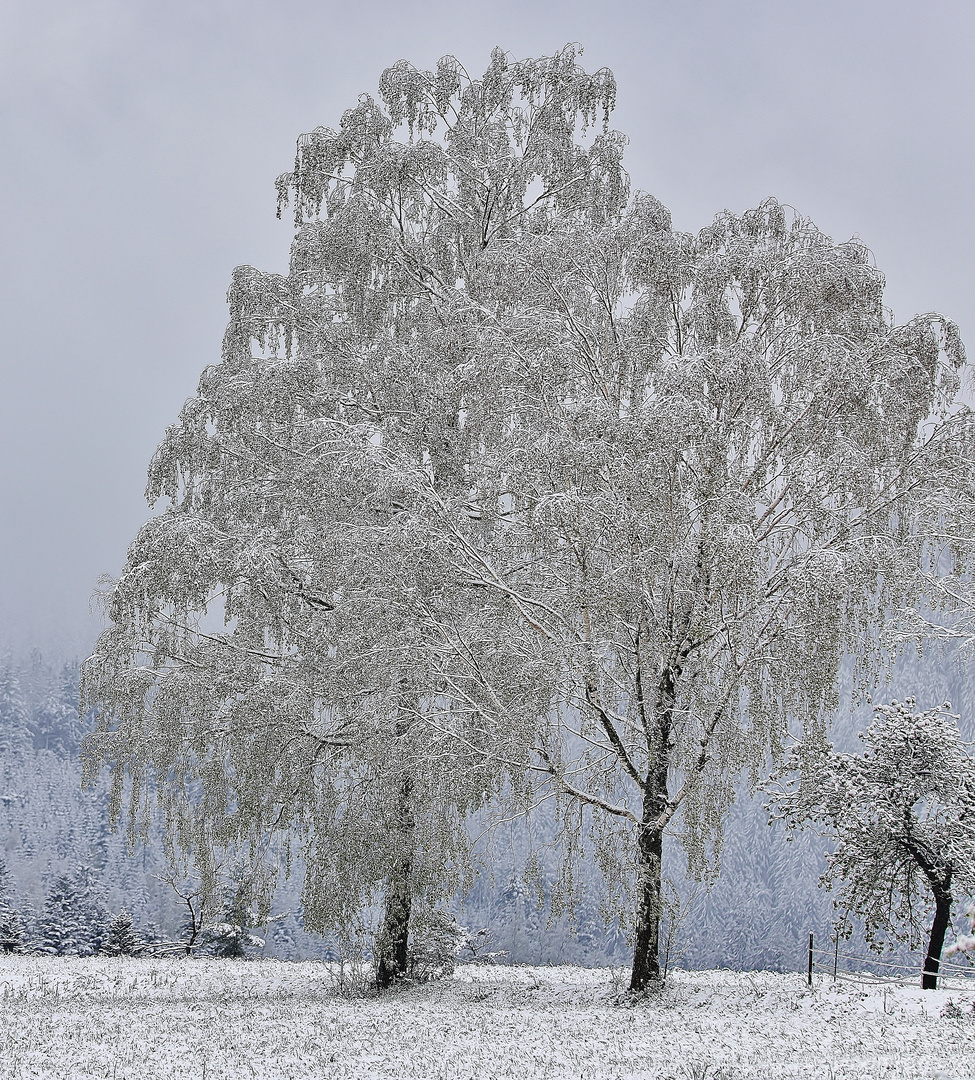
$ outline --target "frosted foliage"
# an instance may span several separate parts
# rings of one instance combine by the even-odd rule
[[[930,934],[928,970],[936,974],[954,900],[975,894],[975,761],[960,737],[950,703],[918,713],[911,699],[878,708],[874,721],[862,736],[863,754],[838,754],[823,742],[810,742],[793,755],[800,777],[791,787],[780,789],[775,802],[778,812],[793,828],[808,820],[820,823],[837,842],[823,881],[836,892],[835,904],[840,913],[850,912],[864,918],[868,939],[879,946],[886,939],[906,941],[915,948]]]
[[[221,363],[208,369],[153,459],[146,494],[166,505],[135,537],[123,572],[105,596],[111,622],[86,667],[85,693],[101,719],[87,750],[91,776],[103,762],[114,766],[114,813],[126,812],[133,842],[144,827],[155,790],[174,846],[194,850],[207,890],[216,888],[218,851],[227,846],[249,849],[260,901],[266,903],[277,864],[288,860],[292,841],[305,855],[305,921],[320,928],[354,924],[373,889],[408,872],[416,893],[433,900],[454,890],[467,864],[463,816],[495,790],[504,772],[484,755],[522,737],[545,702],[507,681],[505,657],[483,655],[483,669],[497,685],[492,725],[445,693],[454,643],[475,628],[469,589],[450,552],[428,548],[427,488],[457,498],[472,448],[495,439],[489,418],[474,410],[485,431],[459,425],[464,402],[492,389],[481,367],[499,347],[491,328],[514,302],[507,270],[524,234],[549,231],[556,217],[586,220],[617,211],[627,185],[618,163],[623,140],[603,127],[583,150],[572,135],[608,112],[614,92],[610,73],[585,74],[570,48],[554,58],[510,64],[497,52],[484,80],[473,82],[450,60],[433,76],[399,64],[383,77],[385,108],[365,96],[335,132],[319,129],[300,140],[296,169],[278,185],[283,196],[293,187],[299,218],[287,277],[238,268],[228,295],[231,312]]]
[[[772,200],[745,214],[725,213],[695,236],[674,232],[667,209],[644,193],[631,198],[620,160],[625,139],[607,126],[616,91],[610,72],[584,73],[570,47],[553,57],[512,63],[497,49],[483,78],[474,81],[452,57],[425,73],[401,62],[382,76],[380,102],[364,95],[338,126],[301,137],[294,170],[277,181],[281,204],[293,203],[297,230],[286,277],[238,267],[228,295],[231,311],[221,362],[207,370],[152,461],[147,496],[167,506],[142,529],[106,599],[111,621],[86,669],[86,695],[101,715],[88,760],[115,765],[117,813],[128,771],[135,827],[156,780],[174,838],[203,852],[233,842],[263,853],[268,830],[300,837],[308,858],[306,913],[321,925],[348,917],[371,888],[410,869],[421,894],[449,891],[465,869],[462,817],[509,782],[518,805],[555,793],[566,818],[565,902],[587,814],[614,905],[636,929],[643,983],[654,973],[662,835],[677,830],[694,873],[704,874],[739,773],[778,753],[788,718],[818,724],[834,705],[837,661],[845,648],[870,661],[889,610],[908,609],[923,596],[921,514],[931,494],[961,483],[972,440],[952,405],[964,357],[954,326],[935,314],[894,327],[882,309],[883,279],[859,241],[839,244]],[[223,628],[202,621],[219,610]]]
[[[961,487],[952,485],[937,493],[927,507],[923,528],[929,535],[926,564],[927,586],[936,599],[929,606],[900,611],[895,638],[905,640],[919,636],[946,644],[969,662],[975,652],[975,578],[972,573],[973,541],[975,537],[975,486],[970,482]],[[972,464],[969,449],[972,434],[966,431],[965,438],[956,445],[954,467],[958,474],[970,474]],[[972,425],[973,413],[958,417],[958,423]]]

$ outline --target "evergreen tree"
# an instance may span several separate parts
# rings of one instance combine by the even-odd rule
[[[0,859],[0,950],[7,953],[16,952],[22,952],[26,946],[27,940],[26,930],[23,918],[13,904],[10,893],[9,875],[4,861]]]
[[[18,676],[9,659],[0,661],[0,751],[8,755],[17,750],[22,750],[28,739],[28,714],[23,692]]]
[[[112,956],[137,956],[142,954],[145,948],[145,941],[143,937],[134,927],[132,915],[125,910],[115,915],[108,924],[104,940],[99,949],[100,953]]]
[[[108,918],[101,897],[101,891],[95,879],[94,871],[90,866],[80,865],[71,873],[60,874],[55,879],[36,924],[35,932],[39,950],[46,954],[88,956],[98,952],[108,937]]]

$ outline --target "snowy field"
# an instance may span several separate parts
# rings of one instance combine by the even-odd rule
[[[808,990],[799,976],[762,973],[700,972],[673,974],[662,994],[636,1007],[613,1003],[622,976],[578,968],[464,967],[452,979],[378,997],[342,995],[324,964],[313,963],[0,957],[0,1077],[216,1080],[223,1078],[393,1078],[643,1078],[661,1080],[909,1078],[975,1080],[975,988],[923,992],[910,987],[866,987],[827,980]]]

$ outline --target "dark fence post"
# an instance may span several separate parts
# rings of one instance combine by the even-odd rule
[[[813,951],[814,937],[812,932],[809,933],[808,950],[807,985],[811,988],[813,977]]]

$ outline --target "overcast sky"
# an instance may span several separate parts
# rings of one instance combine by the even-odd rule
[[[612,67],[620,88],[613,124],[631,138],[627,161],[634,187],[651,191],[671,208],[677,227],[696,230],[722,208],[745,209],[771,194],[796,207],[837,239],[861,235],[888,278],[888,303],[902,321],[921,310],[940,310],[958,321],[975,348],[973,168],[975,4],[932,0],[645,0],[634,2],[425,3],[408,0],[275,0],[0,0],[0,643],[83,652],[100,623],[88,613],[98,575],[118,573],[129,541],[149,512],[142,498],[148,459],[206,364],[216,361],[225,319],[225,291],[235,264],[285,270],[291,227],[275,219],[273,179],[291,167],[296,136],[318,125],[334,126],[359,93],[376,89],[382,69],[401,57],[425,68],[452,52],[472,71],[482,71],[495,44],[518,57],[549,54],[571,40],[585,46],[584,67]]]

